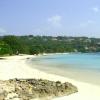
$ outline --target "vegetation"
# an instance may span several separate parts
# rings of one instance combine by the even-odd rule
[[[0,55],[9,54],[9,55],[21,53],[26,54],[31,54],[48,53],[53,53],[60,52],[58,53],[71,52],[100,52],[100,39],[98,38],[79,37],[66,37],[60,36],[56,37],[48,36],[35,36],[31,35],[27,36],[14,36],[8,35],[10,36],[1,36],[0,39]]]

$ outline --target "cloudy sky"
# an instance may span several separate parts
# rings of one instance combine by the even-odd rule
[[[55,35],[72,36],[81,36],[96,37],[100,37],[100,0],[0,0],[0,35],[10,34],[21,35],[26,35],[30,34],[37,35],[50,35],[57,36]]]

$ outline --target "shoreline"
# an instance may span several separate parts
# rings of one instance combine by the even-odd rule
[[[40,70],[29,67],[30,66],[26,63],[26,59],[28,58],[32,58],[37,56],[29,55],[22,55],[24,56],[19,56],[3,57],[5,58],[4,60],[0,60],[0,80],[4,80],[16,78],[23,78],[27,79],[27,78],[46,79],[54,81],[58,81],[58,80],[62,82],[69,82],[76,86],[77,87],[79,92],[71,95],[62,97],[55,98],[52,100],[67,100],[65,99],[70,100],[90,100],[88,99],[95,100],[100,100],[100,87],[96,85],[88,84],[90,83],[81,82],[65,77],[64,77],[57,75],[51,74],[41,71]]]
[[[33,65],[32,64],[34,63],[28,65],[30,65],[30,68],[31,66],[34,70],[34,68],[39,70],[47,73],[56,75],[64,77],[66,77],[66,76],[71,79],[74,79],[80,82],[90,83],[91,84],[100,86],[100,81],[98,77],[100,74],[100,73],[96,72],[97,71],[93,72],[95,71],[85,70],[78,69],[66,68],[65,71],[63,67],[62,69],[55,67],[51,68],[50,66],[36,65],[33,67]],[[29,61],[28,63],[30,63]]]
[[[66,66],[69,66],[69,67],[63,67],[63,65],[60,69],[59,65],[57,66],[53,66],[53,68],[51,63],[50,65],[43,63],[43,65],[40,61],[40,63],[36,62],[35,64],[34,60],[35,61],[34,57],[32,61],[32,59],[28,60],[27,64],[31,66],[30,67],[37,69],[44,72],[60,76],[65,77],[67,76],[68,77],[71,79],[74,79],[80,82],[90,83],[91,84],[100,86],[100,81],[98,77],[99,75],[100,77],[100,73],[96,70],[83,69],[79,68],[69,68],[71,67],[69,65]],[[46,54],[47,56],[56,55],[56,54],[50,54]],[[42,56],[46,56],[44,55],[39,55]],[[58,54],[57,52],[57,56]]]

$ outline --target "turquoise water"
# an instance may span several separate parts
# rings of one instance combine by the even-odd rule
[[[67,64],[68,66],[69,64],[70,68],[74,68],[87,69],[100,71],[100,54],[98,53],[99,54],[94,53],[93,55],[93,53],[89,54],[85,53],[87,54],[60,54],[56,55],[58,54],[54,55],[51,55],[39,57],[36,59],[35,60],[36,62],[34,63],[38,62],[37,63],[41,65],[41,64],[46,65],[50,65],[48,66],[53,65],[50,67],[54,66],[52,67],[57,67],[58,65],[59,68],[66,67],[68,68]],[[33,60],[34,62],[34,59]],[[62,66],[59,66],[60,65]]]
[[[85,53],[81,54],[82,53],[78,54],[56,54],[52,55],[42,56],[32,59],[32,63],[33,63],[38,66],[36,67],[40,69],[40,70],[47,71],[54,74],[58,74],[62,75],[66,77],[66,76],[80,80],[87,81],[89,81],[93,83],[97,83],[100,84],[100,78],[99,80],[100,74],[100,54],[98,53]]]

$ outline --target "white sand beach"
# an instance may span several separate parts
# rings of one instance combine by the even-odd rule
[[[55,98],[52,100],[100,100],[100,86],[94,85],[87,83],[77,81],[69,78],[56,75],[47,73],[45,72],[40,71],[36,69],[34,69],[28,66],[28,64],[24,61],[28,60],[25,58],[29,58],[34,57],[36,56],[28,55],[25,55],[21,56],[17,56],[5,57],[3,57],[7,59],[1,60],[0,61],[0,80],[5,80],[15,78],[37,78],[41,79],[39,78],[46,79],[55,81],[59,81],[58,80],[62,82],[66,82],[64,81],[70,82],[74,85],[77,86],[79,92],[76,93],[71,95],[62,97]],[[33,66],[34,68],[34,65]]]

